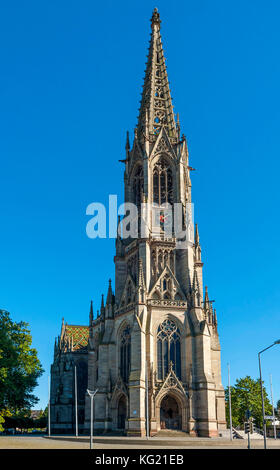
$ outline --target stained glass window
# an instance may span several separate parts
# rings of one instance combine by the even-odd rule
[[[176,324],[170,319],[166,319],[159,325],[157,335],[157,376],[159,380],[163,380],[167,375],[169,370],[170,364],[172,361],[173,369],[180,380],[181,378],[181,349],[180,332]]]
[[[120,343],[120,373],[124,383],[128,383],[130,369],[131,355],[131,340],[130,327],[127,325],[123,330],[121,334]]]
[[[158,161],[154,166],[153,171],[153,201],[157,204],[162,205],[160,204],[168,203],[173,204],[173,186],[172,171],[167,161],[162,157]]]

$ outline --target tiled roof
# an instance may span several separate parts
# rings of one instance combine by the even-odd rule
[[[89,326],[71,325],[66,324],[65,327],[65,331],[66,335],[73,339],[73,349],[76,350],[81,349],[87,347],[88,343],[89,333]]]

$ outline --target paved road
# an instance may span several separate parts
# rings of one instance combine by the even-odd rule
[[[136,438],[120,437],[94,437],[94,448],[99,449],[162,449],[166,448],[171,449],[180,449],[184,448],[195,449],[201,448],[222,449],[243,449],[247,447],[247,440],[234,440],[231,442],[226,439],[221,438],[217,439],[193,438],[186,438],[182,439],[174,438],[160,438],[154,437],[149,440]],[[84,436],[77,438],[73,437],[55,436],[50,438],[41,436],[0,436],[0,449],[89,449],[89,439]],[[276,448],[280,449],[280,439],[267,439],[267,448]],[[263,449],[263,440],[251,440],[251,449]]]

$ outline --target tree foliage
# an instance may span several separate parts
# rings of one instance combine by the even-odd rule
[[[231,385],[231,397],[232,419],[233,427],[243,427],[245,420],[246,410],[250,409],[251,415],[255,420],[255,424],[259,427],[262,427],[263,420],[262,415],[262,407],[261,390],[260,379],[255,380],[248,375],[244,378],[238,379],[233,387]],[[265,414],[269,415],[272,414],[272,407],[269,401],[265,387],[263,387]],[[230,421],[229,416],[229,391],[228,387],[225,391],[226,405],[226,417],[228,425]]]
[[[27,431],[33,429],[41,429],[46,428],[47,424],[47,416],[45,412],[41,411],[39,418],[32,418],[30,410],[22,410],[11,416],[6,417],[4,425],[4,429],[18,429],[22,431]]]
[[[13,322],[8,312],[0,309],[0,416],[4,417],[8,410],[14,415],[20,410],[30,409],[34,404],[38,402],[38,398],[32,393],[37,384],[38,378],[42,375],[43,371],[41,364],[37,356],[37,351],[32,346],[32,338],[26,322]]]

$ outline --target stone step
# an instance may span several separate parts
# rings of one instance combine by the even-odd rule
[[[161,430],[154,436],[157,437],[179,437],[189,437],[189,434],[183,431],[171,430]]]

